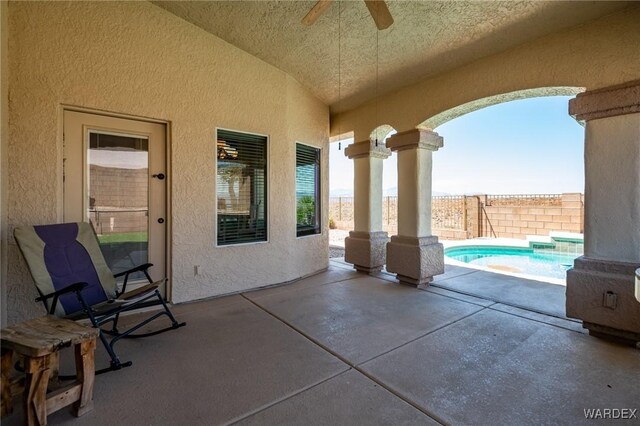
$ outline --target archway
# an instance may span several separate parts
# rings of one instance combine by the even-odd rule
[[[454,119],[477,110],[490,111],[484,107],[499,105],[513,107],[510,101],[538,98],[545,94],[573,95],[580,92],[581,88],[555,88],[516,92],[475,101],[443,112],[422,122],[418,130],[399,133],[391,138],[389,147],[404,156],[406,160],[399,159],[399,187],[409,188],[399,202],[399,231],[395,244],[393,236],[388,247],[387,269],[396,273],[401,281],[422,285],[442,273],[437,261],[442,249],[436,238],[451,240],[484,237],[499,237],[501,242],[491,241],[490,246],[505,245],[501,253],[490,253],[497,256],[511,255],[513,250],[530,253],[532,259],[541,255],[533,256],[533,249],[539,247],[554,249],[560,245],[549,232],[579,234],[582,229],[582,194],[551,194],[540,196],[522,196],[521,192],[537,192],[530,189],[523,191],[514,190],[499,191],[493,197],[487,195],[468,197],[464,190],[452,191],[444,197],[435,194],[440,189],[431,183],[437,181],[439,170],[434,165],[453,142],[439,127],[437,134],[432,129]],[[419,274],[402,263],[403,252],[408,244],[415,244],[415,252],[433,259]],[[518,264],[503,264],[504,258],[500,256],[500,260],[487,264],[495,270],[522,277],[535,274]],[[553,112],[577,129],[575,139],[580,147],[583,143],[583,129],[566,114],[567,97],[560,99],[562,106]],[[556,285],[552,305],[546,312],[564,317],[564,289]],[[500,302],[524,306],[528,299],[519,289],[512,299],[506,294],[478,295],[495,299]],[[472,170],[474,161],[481,161],[476,152],[462,152],[462,156]],[[502,150],[493,150],[493,156],[504,157],[503,162],[513,162]],[[478,139],[477,123],[464,129]],[[476,140],[478,150],[491,151],[490,145]],[[561,269],[562,278],[556,276],[555,284],[564,284],[566,269]],[[538,125],[535,115],[529,117],[525,115],[523,120],[529,120],[534,127]],[[541,148],[541,162],[553,151]],[[468,173],[466,180],[480,180],[478,176]],[[577,150],[576,161],[582,165],[581,155]],[[512,118],[506,115],[498,118],[508,122]],[[581,180],[574,190],[578,191],[584,186]],[[527,306],[541,311],[546,306]],[[573,257],[562,264],[573,264]],[[477,253],[462,253],[464,258]],[[503,178],[508,182],[513,178],[509,175]],[[505,237],[511,240],[511,245],[504,242]],[[575,213],[575,218],[569,217],[568,212]],[[477,230],[492,230],[482,234]],[[537,281],[555,281],[551,278]],[[449,249],[446,240],[443,248]],[[574,235],[577,242],[581,235]],[[523,205],[511,205],[512,201]],[[486,253],[478,253],[482,259]],[[525,157],[525,162],[534,159]],[[464,290],[471,293],[472,287]],[[441,136],[445,141],[442,148]],[[517,192],[508,196],[509,191]],[[461,235],[453,231],[463,231]]]
[[[565,86],[561,87],[549,87],[525,89],[506,93],[499,94],[475,100],[441,112],[428,118],[415,127],[422,129],[434,129],[439,126],[458,117],[481,109],[486,107],[511,101],[538,97],[559,96],[574,96],[585,91],[585,87],[578,87]]]
[[[462,115],[434,129],[445,139],[445,147],[434,154],[433,175],[432,222],[433,232],[444,244],[445,264],[466,269],[470,274],[460,279],[445,280],[441,284],[453,290],[469,292],[477,296],[558,316],[565,316],[566,273],[576,258],[583,254],[584,128],[567,114],[568,96],[523,99],[496,104]],[[477,284],[471,285],[471,277],[477,278]],[[494,292],[493,286],[500,286],[500,292]],[[449,195],[435,195],[439,191]]]

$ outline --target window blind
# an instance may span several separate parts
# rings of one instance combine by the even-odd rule
[[[267,240],[267,138],[262,136],[224,130],[218,130],[216,144],[217,166],[216,186],[217,196],[217,225],[218,229],[217,238],[218,245],[226,245],[247,243]]]
[[[320,149],[301,144],[296,144],[296,196],[297,204],[296,208],[297,230],[297,236],[301,236],[317,234],[321,233],[320,204],[321,195],[320,184]]]

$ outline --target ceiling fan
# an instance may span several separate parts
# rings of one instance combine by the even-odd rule
[[[364,0],[364,1],[378,29],[379,30],[383,30],[392,25],[394,21],[387,6],[383,0]],[[325,11],[331,4],[335,0],[319,0],[312,8],[302,20],[302,23],[308,26],[313,25],[316,21]]]

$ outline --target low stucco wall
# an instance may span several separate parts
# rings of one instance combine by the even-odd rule
[[[348,111],[333,116],[331,122],[332,135],[349,132],[353,132],[356,141],[367,140],[376,127],[383,125],[401,132],[421,125],[432,129],[456,117],[492,104],[527,97],[577,93],[573,88],[585,88],[589,90],[615,85],[640,78],[640,56],[637,49],[640,44],[640,32],[637,27],[640,20],[640,5],[533,41],[498,54],[486,57],[454,70],[431,77]]]
[[[80,3],[14,2],[9,4],[10,109],[9,114],[8,223],[10,230],[17,225],[59,222],[62,216],[62,105],[69,105],[157,119],[170,122],[171,162],[172,255],[171,272],[173,302],[182,302],[291,280],[328,267],[328,233],[296,240],[295,189],[295,141],[326,147],[328,142],[329,110],[290,76],[152,4],[145,2],[84,2]],[[215,156],[214,132],[217,127],[269,135],[269,243],[216,249],[214,160]],[[3,299],[8,299],[8,319],[10,323],[41,313],[32,300],[35,292],[14,240],[8,239],[8,284],[3,290]],[[328,216],[328,149],[323,149],[323,219]],[[194,265],[200,265],[200,274],[194,277]]]

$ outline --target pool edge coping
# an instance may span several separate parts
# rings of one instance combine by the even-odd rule
[[[445,260],[445,264],[472,269],[514,277],[543,282],[555,285],[566,286],[566,278],[562,279],[522,273],[517,273],[499,270],[463,262],[451,258],[446,255],[446,250],[450,248],[476,247],[481,248],[492,248],[533,249],[532,244],[537,243],[533,241],[507,238],[477,238],[465,240],[445,240],[441,241],[445,250],[444,256]]]

